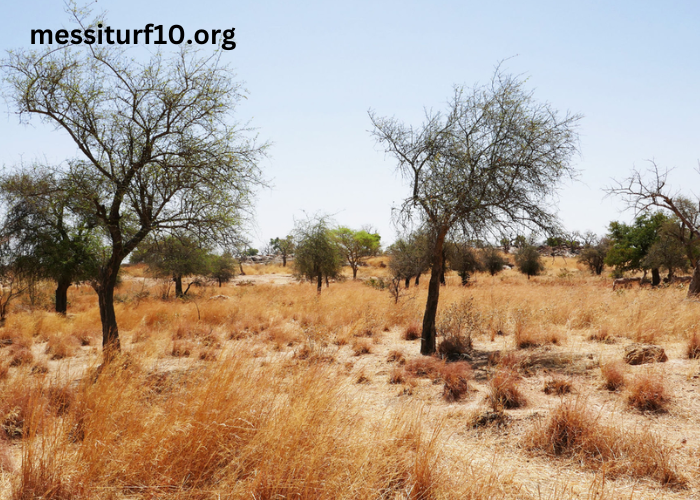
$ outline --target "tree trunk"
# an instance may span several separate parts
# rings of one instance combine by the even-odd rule
[[[460,273],[462,286],[467,286],[469,282],[470,276],[469,272],[463,271]]]
[[[320,295],[322,291],[322,285],[323,283],[322,278],[322,274],[320,273],[318,274],[317,283],[317,294]]]
[[[435,353],[436,349],[436,317],[440,288],[440,279],[443,269],[443,247],[446,234],[446,230],[440,230],[437,235],[433,255],[431,271],[426,308],[423,320],[422,336],[421,341],[421,355],[431,355]]]
[[[419,286],[420,278],[420,274],[416,275],[415,281],[414,283],[416,287]]]
[[[109,361],[110,357],[116,352],[120,352],[120,343],[116,318],[114,307],[114,291],[117,281],[117,277],[121,262],[113,257],[101,270],[99,280],[95,285],[95,289],[98,295],[98,301],[102,326],[103,340],[103,353],[105,361]]]
[[[219,288],[223,287],[222,286],[222,280],[220,277],[218,280]]]
[[[660,273],[658,268],[652,268],[652,286],[654,287],[658,286],[661,282],[661,280]]]
[[[688,292],[687,296],[690,298],[693,297],[697,297],[700,293],[700,261],[699,259],[695,267],[693,275],[690,283]]]
[[[407,290],[410,286],[410,281],[411,277],[406,277],[405,280],[405,287]]]
[[[327,275],[325,278],[326,287],[329,288],[329,279]]]
[[[353,280],[356,280],[357,278],[357,265],[353,266],[352,265],[353,275]]]
[[[283,266],[284,267],[286,267],[287,263],[287,258],[286,254],[282,254]]]
[[[183,292],[182,283],[182,276],[176,275],[173,276],[173,280],[175,283],[175,294],[176,298],[180,298],[184,296]]]
[[[71,280],[62,279],[57,282],[57,287],[55,293],[55,312],[65,315],[67,311],[67,293],[68,289],[71,285]]]
[[[242,265],[242,261],[239,260],[239,264],[240,272],[241,275],[245,276],[246,274],[243,269]]]

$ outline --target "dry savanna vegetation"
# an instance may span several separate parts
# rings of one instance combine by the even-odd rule
[[[116,361],[101,367],[101,328],[96,294],[88,287],[70,287],[68,316],[50,313],[50,284],[17,302],[0,332],[0,481],[2,499],[65,498],[212,498],[608,499],[697,498],[700,490],[699,307],[680,287],[612,290],[611,279],[593,276],[570,260],[556,259],[541,276],[530,278],[511,270],[496,276],[477,273],[466,288],[451,274],[441,292],[438,320],[446,347],[435,356],[419,355],[421,320],[429,280],[403,291],[397,303],[387,290],[367,284],[387,274],[385,259],[378,257],[359,269],[359,280],[334,281],[318,295],[313,284],[295,282],[281,266],[245,266],[246,275],[222,287],[199,287],[184,299],[162,299],[163,283],[144,275],[142,267],[127,267],[115,298],[123,352]],[[635,365],[624,362],[630,345],[642,343],[662,346],[669,360]],[[449,330],[458,318],[468,319],[469,339]]]

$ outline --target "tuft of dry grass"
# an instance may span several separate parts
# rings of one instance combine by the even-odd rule
[[[603,380],[603,387],[609,391],[616,391],[622,388],[625,384],[625,365],[622,361],[616,360],[618,361],[612,361],[600,364],[601,373]]]
[[[489,390],[488,401],[493,411],[500,411],[504,409],[512,409],[522,407],[526,405],[527,401],[525,397],[519,389],[520,376],[513,369],[498,368],[489,381]]]
[[[626,399],[629,406],[644,412],[662,412],[666,411],[670,398],[662,375],[658,373],[648,372],[638,374],[628,383],[627,390]]]
[[[192,343],[188,341],[180,340],[175,340],[172,345],[171,354],[174,357],[188,357],[194,352],[194,347]]]
[[[472,342],[470,337],[462,336],[450,336],[443,339],[439,344],[437,348],[437,351],[441,358],[450,361],[455,361],[463,358],[464,355],[470,353],[472,350]]]
[[[372,346],[371,342],[367,339],[354,339],[351,346],[354,355],[358,356],[372,353]]]
[[[601,470],[605,474],[612,477],[627,475],[637,478],[647,477],[656,480],[665,486],[684,487],[688,480],[678,473],[676,464],[672,458],[673,450],[656,435],[647,430],[633,433],[614,425],[605,425],[599,421],[599,417],[593,415],[585,400],[564,401],[552,411],[546,420],[536,425],[524,438],[525,448],[542,452],[551,456],[568,457],[574,461],[594,470]]]
[[[687,348],[686,352],[689,359],[696,359],[700,358],[700,337],[695,331],[689,339],[688,338]]]
[[[573,388],[572,384],[569,380],[557,377],[553,377],[546,381],[544,385],[543,392],[548,395],[559,395],[559,396],[571,393]]]
[[[407,325],[404,329],[402,333],[402,338],[407,341],[411,341],[416,340],[421,338],[422,330],[422,326],[417,321],[413,321]]]
[[[459,401],[465,397],[469,391],[469,382],[472,378],[472,371],[470,365],[465,362],[447,363],[441,370],[440,376],[444,383],[442,396],[446,401],[451,402]]]
[[[17,345],[12,345],[9,355],[9,366],[14,367],[28,365],[34,362],[34,356],[29,348]]]
[[[49,336],[45,352],[53,360],[57,360],[71,357],[75,355],[76,347],[72,342],[72,337],[69,337],[61,333]]]
[[[395,362],[399,365],[403,365],[406,363],[406,359],[405,355],[402,351],[396,350],[391,350],[388,355],[387,358],[387,362],[391,363]]]

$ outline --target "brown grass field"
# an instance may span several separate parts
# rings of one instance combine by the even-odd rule
[[[441,291],[438,319],[467,310],[473,331],[470,359],[454,362],[419,356],[419,333],[429,277],[404,292],[396,305],[389,293],[352,280],[329,284],[318,298],[313,284],[295,282],[281,266],[246,266],[246,275],[223,287],[193,288],[187,300],[162,299],[167,284],[148,278],[142,267],[127,268],[117,292],[117,311],[123,354],[106,368],[99,368],[101,332],[96,294],[88,287],[71,287],[67,318],[50,312],[51,284],[40,289],[31,308],[28,297],[18,301],[0,333],[0,498],[267,499],[657,499],[700,498],[700,362],[696,355],[700,325],[700,304],[686,299],[684,288],[612,290],[611,279],[592,276],[571,260],[556,259],[542,276],[529,279],[511,270],[493,277],[479,273],[470,287],[459,286],[459,277],[450,275]],[[669,361],[635,366],[624,364],[624,347],[637,341],[664,347]],[[360,278],[387,275],[379,257],[360,269]]]

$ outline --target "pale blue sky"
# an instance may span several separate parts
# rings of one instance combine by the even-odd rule
[[[334,213],[336,222],[353,227],[372,224],[388,243],[395,238],[390,211],[409,191],[394,174],[395,162],[379,151],[369,133],[368,108],[419,125],[425,107],[438,109],[444,106],[454,84],[486,82],[498,61],[509,57],[504,70],[526,76],[535,96],[563,112],[567,110],[585,115],[581,123],[581,156],[573,163],[581,171],[578,183],[569,183],[561,190],[560,216],[567,228],[603,233],[610,220],[631,220],[631,213],[621,213],[619,200],[603,199],[602,187],[653,157],[661,165],[677,168],[671,180],[688,194],[700,194],[700,175],[693,171],[700,157],[700,99],[699,94],[700,2],[565,2],[559,1],[463,2],[256,2],[99,0],[94,8],[107,10],[111,27],[138,29],[149,23],[183,26],[188,34],[198,29],[236,29],[237,48],[224,54],[249,92],[249,98],[239,109],[238,119],[252,121],[262,139],[271,141],[270,157],[261,166],[274,187],[257,193],[255,226],[249,231],[256,246],[292,230],[293,220],[315,212]],[[7,166],[41,157],[55,162],[76,153],[65,136],[35,122],[33,127],[21,127],[3,102],[0,118],[0,163]],[[0,50],[29,46],[31,28],[59,28],[67,23],[61,0],[5,3],[0,21]]]

